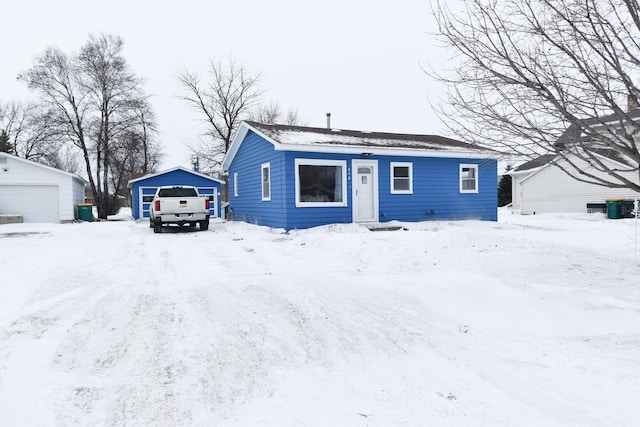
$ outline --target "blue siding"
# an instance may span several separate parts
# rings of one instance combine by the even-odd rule
[[[497,220],[497,160],[474,159],[400,157],[379,158],[379,201],[381,222],[393,220],[407,221],[476,219],[493,221]],[[413,194],[391,194],[391,173],[390,162],[411,162],[413,166]],[[460,193],[460,164],[478,164],[478,193]]]
[[[200,176],[185,170],[178,169],[154,176],[134,182],[131,189],[132,211],[132,215],[134,219],[145,218],[149,216],[140,211],[140,188],[143,187],[144,194],[154,194],[157,187],[168,185],[177,185],[194,186],[200,188],[215,188],[219,194],[222,186],[218,181]],[[220,198],[218,198],[218,210],[214,215],[220,216],[219,208],[220,202]],[[211,194],[211,190],[204,190],[201,194]],[[148,202],[143,205],[143,210],[148,209]]]
[[[301,228],[307,228],[315,226],[336,223],[351,223],[353,219],[352,214],[351,191],[351,160],[355,156],[323,153],[297,152],[286,152],[285,166],[289,172],[286,176],[286,182],[285,186],[288,191],[286,204],[287,210],[287,220],[286,229]],[[345,197],[347,201],[347,206],[325,207],[296,207],[295,203],[296,199],[295,176],[296,172],[295,165],[295,159],[314,159],[337,160],[347,160],[347,164],[346,177],[347,185]]]
[[[276,151],[272,144],[249,130],[230,166],[229,173],[229,200],[235,219],[262,225],[288,229],[304,228],[333,223],[349,223],[353,221],[352,202],[352,160],[366,159],[356,154],[321,153]],[[383,222],[394,220],[407,221],[475,219],[497,221],[497,160],[391,156],[370,156],[365,160],[376,160],[378,165],[378,182],[379,220]],[[347,206],[317,207],[296,207],[295,159],[321,159],[346,161],[346,194]],[[391,194],[391,162],[411,162],[413,166],[413,194]],[[460,193],[460,164],[478,164],[478,193]],[[271,181],[271,201],[261,201],[261,165],[265,163],[270,163]],[[234,197],[234,173],[238,173],[238,197]]]
[[[287,193],[283,152],[274,151],[273,145],[250,130],[245,137],[229,169],[229,202],[235,219],[261,225],[283,228],[287,228],[286,219],[285,202]],[[271,185],[271,200],[262,202],[261,167],[264,163],[270,163]],[[234,174],[238,173],[238,197],[234,196],[235,190]]]

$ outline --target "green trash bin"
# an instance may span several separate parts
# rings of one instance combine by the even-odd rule
[[[632,199],[625,199],[621,201],[621,218],[633,218],[635,217],[634,212],[634,200]]]
[[[622,203],[624,199],[620,198],[611,198],[605,200],[607,208],[607,218],[612,219],[620,219],[621,217]]]
[[[93,220],[93,214],[92,210],[93,206],[92,204],[78,204],[77,207],[78,214],[78,218],[83,221],[92,222]]]

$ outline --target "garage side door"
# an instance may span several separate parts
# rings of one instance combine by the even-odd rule
[[[51,223],[56,223],[60,222],[59,208],[59,191],[58,186],[52,185],[0,185],[0,214],[22,214],[24,222]]]

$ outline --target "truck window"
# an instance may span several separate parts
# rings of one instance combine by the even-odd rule
[[[196,197],[197,193],[195,189],[191,188],[168,188],[164,189],[160,189],[158,196],[161,197]]]

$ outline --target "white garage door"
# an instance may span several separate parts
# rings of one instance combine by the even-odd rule
[[[49,222],[56,223],[60,222],[59,209],[59,205],[58,186],[52,185],[0,185],[0,214],[16,214],[23,215],[23,222]]]

